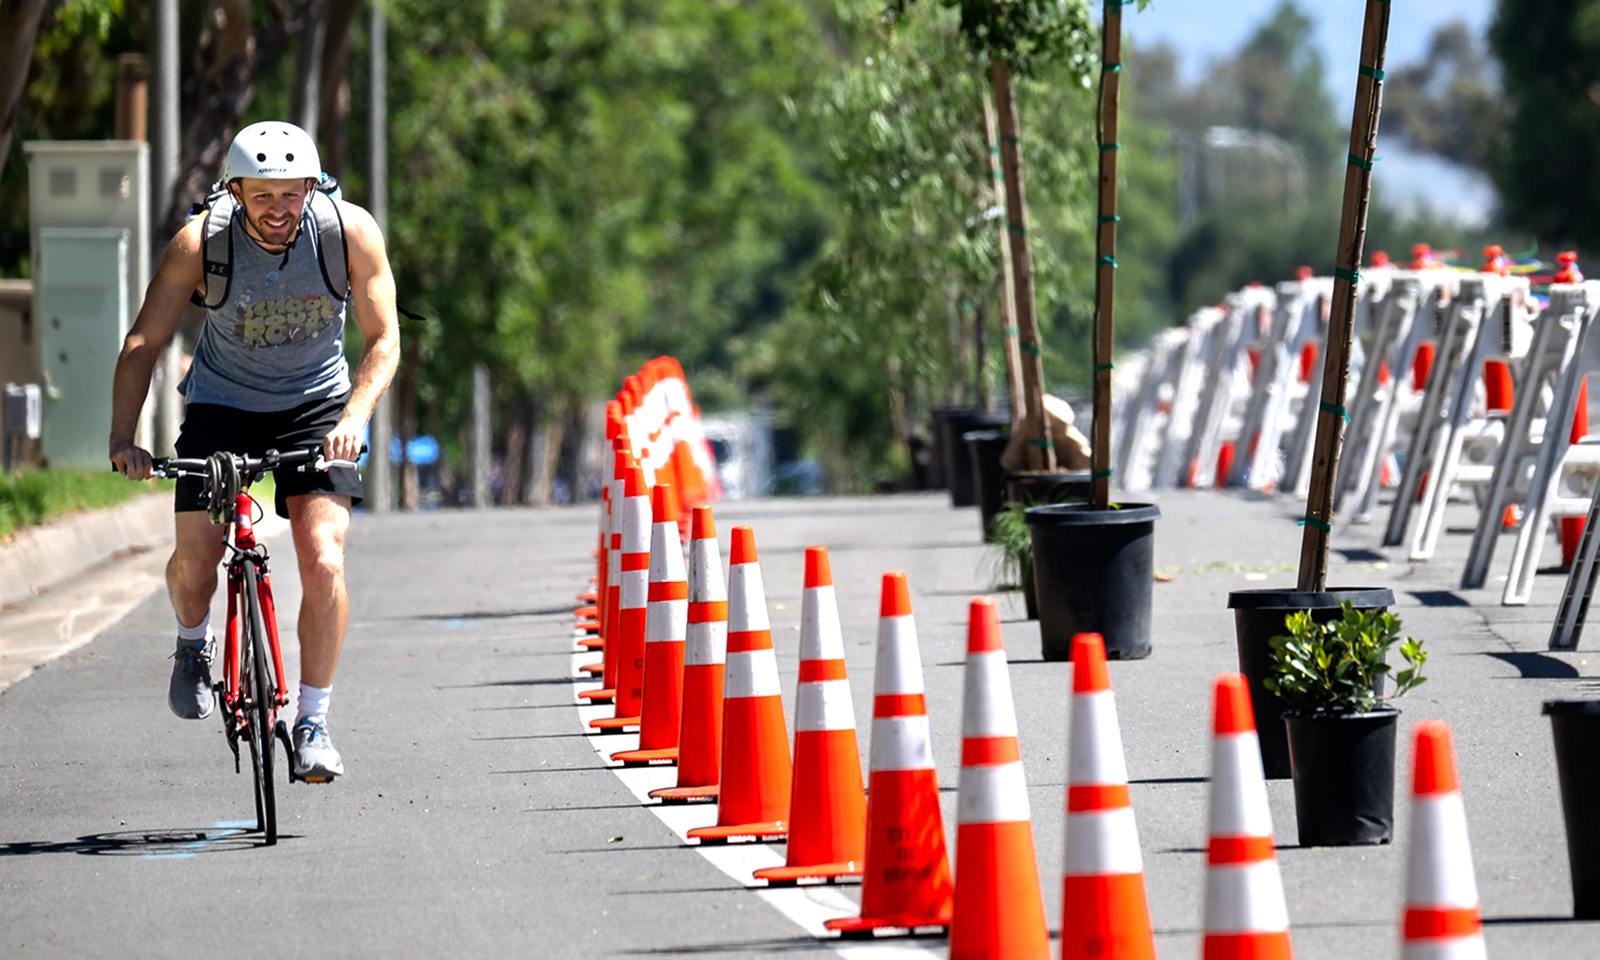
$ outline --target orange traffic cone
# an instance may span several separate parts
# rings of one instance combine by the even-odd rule
[[[1416,725],[1410,856],[1407,877],[1402,960],[1481,960],[1486,956],[1474,872],[1450,726],[1443,720],[1428,720]]]
[[[603,649],[609,561],[609,549],[612,525],[611,504],[611,482],[608,478],[600,487],[599,546],[596,552],[597,570],[592,582],[593,591],[579,595],[580,602],[595,604],[594,620],[579,624],[579,628],[591,635],[578,640],[578,646],[587,649]],[[606,441],[614,445],[622,430],[620,406],[616,401],[608,401],[606,408]],[[592,664],[586,664],[581,669],[590,674],[603,673],[604,660]]]
[[[621,645],[617,642],[606,643],[605,639],[620,633],[621,550],[622,514],[621,508],[630,458],[626,450],[626,439],[620,436],[613,439],[612,477],[606,485],[609,520],[608,546],[606,552],[607,571],[605,580],[606,596],[602,619],[602,684],[601,688],[579,692],[579,697],[598,704],[613,703],[615,696],[616,655]]]
[[[615,708],[613,717],[590,720],[593,729],[613,732],[640,724],[645,626],[647,607],[651,528],[651,509],[642,469],[629,460],[622,500],[622,534],[620,540],[620,596],[615,636],[608,639],[608,654],[615,645]]]
[[[727,594],[722,572],[712,508],[698,505],[692,512],[688,578],[688,612],[684,658],[682,715],[680,727],[678,775],[675,787],[653,789],[649,795],[665,803],[717,798],[723,733],[723,703],[728,617]]]
[[[1153,960],[1156,956],[1142,872],[1142,860],[1134,815],[1130,804],[1126,767],[1101,635],[1081,633],[1073,638],[1072,661],[1074,668],[1069,755],[1062,927],[1062,960],[1117,958],[1121,960]]]
[[[1203,957],[1207,960],[1292,960],[1293,954],[1282,882],[1276,858],[1265,780],[1247,684],[1241,673],[1219,675],[1214,686],[1214,727]]]
[[[927,716],[920,656],[905,573],[895,572],[884,574],[876,662],[874,714],[870,753],[870,790],[860,916],[826,921],[826,926],[848,937],[869,937],[882,927],[949,926],[952,914],[952,888]]]
[[[754,876],[774,884],[790,884],[805,878],[857,875],[861,872],[865,845],[866,807],[853,709],[845,666],[843,641],[827,552],[825,547],[811,547],[806,550],[800,645],[800,662],[790,819],[785,866],[755,870]]]
[[[652,528],[646,626],[644,640],[643,690],[640,718],[640,740],[638,750],[614,752],[612,759],[629,765],[677,760],[688,600],[688,590],[683,557],[678,536],[678,508],[674,487],[668,483],[659,483],[652,489]]]
[[[953,917],[950,928],[950,960],[1050,960],[1049,936],[1032,832],[1026,782],[1018,748],[1017,725],[997,609],[992,599],[981,598],[971,601],[964,686],[963,736]]]
[[[705,843],[722,843],[735,836],[777,836],[787,834],[792,774],[790,752],[763,585],[752,531],[747,525],[733,528],[730,555],[726,682],[724,690],[724,722],[717,825],[690,830],[687,836]]]

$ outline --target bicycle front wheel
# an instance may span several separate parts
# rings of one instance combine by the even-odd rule
[[[267,662],[267,640],[259,597],[257,571],[252,563],[244,565],[244,588],[247,610],[246,631],[246,650],[241,653],[242,666],[248,676],[244,684],[259,830],[264,834],[265,845],[275,845],[277,838],[276,808],[273,775],[275,738],[272,724],[277,692],[275,683]]]

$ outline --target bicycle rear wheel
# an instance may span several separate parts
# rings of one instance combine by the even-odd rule
[[[244,590],[248,614],[245,626],[246,650],[241,653],[242,666],[247,675],[243,685],[246,696],[248,727],[259,829],[264,835],[266,845],[275,845],[277,838],[276,810],[273,775],[274,761],[274,733],[272,723],[277,690],[267,663],[267,641],[258,592],[257,571],[252,563],[244,564]]]

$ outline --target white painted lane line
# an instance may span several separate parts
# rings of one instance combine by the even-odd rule
[[[883,960],[890,957],[911,960],[936,960],[940,955],[905,939],[882,939],[871,941],[843,941],[823,925],[830,919],[858,915],[858,906],[833,885],[822,884],[771,888],[753,877],[754,870],[784,864],[785,856],[768,843],[741,843],[708,846],[688,843],[688,830],[715,824],[717,810],[714,803],[664,805],[649,797],[649,791],[676,784],[676,766],[625,767],[610,760],[611,753],[638,748],[637,733],[589,735],[590,745],[635,797],[685,843],[720,870],[743,886],[756,890],[758,895],[813,937],[822,940],[845,960]],[[600,682],[579,671],[582,663],[593,662],[595,651],[583,651],[573,654],[574,693],[599,688]],[[612,705],[595,706],[579,699],[577,708],[582,728],[588,731],[590,720],[613,715]]]

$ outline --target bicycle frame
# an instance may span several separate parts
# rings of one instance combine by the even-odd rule
[[[245,595],[244,564],[253,564],[256,569],[257,596],[261,609],[277,694],[272,710],[275,717],[277,708],[288,704],[287,690],[282,682],[284,670],[266,548],[256,540],[253,527],[254,500],[247,491],[241,491],[235,499],[232,518],[225,535],[231,554],[227,562],[228,595],[224,661],[224,704],[241,728],[251,722],[243,706],[245,694],[241,686],[241,649],[242,621],[248,614],[248,599]]]

